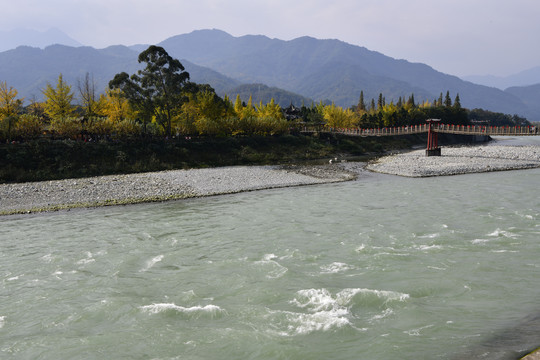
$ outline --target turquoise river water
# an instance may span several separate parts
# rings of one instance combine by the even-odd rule
[[[0,359],[515,359],[540,345],[540,169],[527,170],[417,179],[367,173],[354,182],[269,190],[172,202],[70,211],[0,218]]]

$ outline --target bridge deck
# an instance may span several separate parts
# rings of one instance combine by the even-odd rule
[[[532,136],[539,135],[538,127],[530,126],[516,126],[512,127],[504,126],[481,126],[461,125],[439,124],[433,124],[432,131],[440,133],[471,135],[516,136]],[[429,128],[429,124],[423,124],[419,125],[398,127],[376,128],[367,129],[357,128],[346,129],[325,127],[304,127],[300,132],[307,133],[313,133],[320,132],[341,134],[351,136],[389,136],[415,134],[428,132]]]

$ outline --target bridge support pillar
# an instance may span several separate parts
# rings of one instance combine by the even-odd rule
[[[429,126],[428,127],[428,139],[426,151],[426,156],[441,156],[441,149],[438,145],[438,142],[437,133],[433,128],[433,123],[436,122],[440,121],[440,119],[429,119],[425,121],[427,121]]]

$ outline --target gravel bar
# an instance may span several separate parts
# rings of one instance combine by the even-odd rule
[[[445,147],[441,149],[441,156],[425,157],[425,150],[420,150],[382,157],[368,164],[366,168],[371,171],[409,177],[423,177],[453,175],[471,173],[523,169],[535,168],[540,167],[540,146],[489,146]]]
[[[442,156],[425,157],[425,150],[418,150],[383,157],[369,163],[338,163],[323,165],[257,166],[242,166],[215,168],[180,170],[135,174],[105,176],[86,178],[10,184],[0,184],[0,215],[28,213],[76,208],[139,203],[198,197],[274,188],[347,181],[355,179],[367,170],[375,172],[411,177],[424,177],[507,170],[534,168],[540,167],[540,146],[471,146],[467,147],[446,147],[442,149]]]
[[[64,209],[138,203],[197,197],[273,188],[346,181],[354,179],[356,174],[341,167],[328,165],[320,166],[246,166],[181,170],[122,175],[105,176],[75,179],[9,184],[0,184],[0,215],[16,214],[60,210]]]

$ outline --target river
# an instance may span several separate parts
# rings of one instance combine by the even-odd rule
[[[540,169],[415,179],[369,173],[352,182],[269,190],[171,202],[0,217],[0,359],[481,359],[514,359],[540,345],[540,247],[538,243],[540,232]]]

